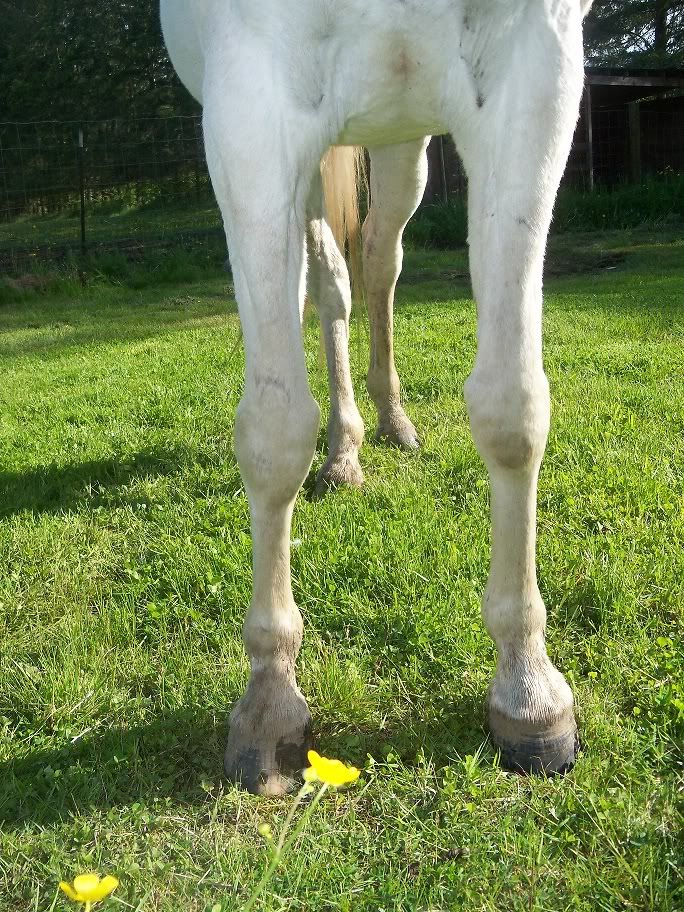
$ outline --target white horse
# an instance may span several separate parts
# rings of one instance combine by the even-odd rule
[[[273,795],[285,792],[305,762],[312,718],[295,678],[295,663],[302,639],[302,619],[291,594],[290,533],[294,501],[311,465],[319,424],[319,409],[308,387],[301,328],[308,258],[309,287],[322,316],[331,384],[330,450],[320,483],[361,482],[358,452],[364,429],[354,401],[348,362],[349,282],[344,258],[329,226],[338,202],[324,202],[323,180],[353,171],[352,153],[338,150],[326,159],[321,180],[321,160],[331,146],[359,145],[370,148],[372,208],[364,226],[364,267],[373,338],[369,388],[379,410],[379,434],[400,445],[416,446],[417,433],[401,408],[392,352],[392,298],[401,263],[401,233],[423,194],[426,135],[451,131],[468,175],[470,267],[478,311],[478,344],[473,370],[464,387],[474,442],[491,475],[492,565],[482,604],[485,623],[499,650],[496,672],[489,694],[489,729],[507,767],[524,771],[563,772],[574,764],[578,742],[571,689],[547,656],[544,635],[546,613],[537,584],[535,558],[537,478],[549,428],[549,389],[542,362],[542,263],[554,199],[570,146],[583,85],[582,20],[592,0],[245,0],[161,0],[162,21],[169,52],[183,82],[203,104],[206,152],[213,185],[224,219],[246,351],[245,391],[236,415],[235,448],[250,505],[253,546],[253,594],[243,631],[252,671],[246,692],[233,710],[225,761],[226,774],[252,791]]]

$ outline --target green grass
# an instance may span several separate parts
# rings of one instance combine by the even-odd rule
[[[681,911],[684,696],[682,685],[684,390],[684,242],[641,233],[578,237],[553,248],[545,318],[546,364],[552,387],[553,425],[539,488],[539,571],[549,613],[548,650],[574,687],[585,749],[572,775],[552,781],[503,774],[485,730],[484,701],[495,653],[479,616],[479,601],[488,568],[487,477],[471,442],[461,389],[473,359],[475,322],[462,253],[409,253],[396,316],[398,363],[408,408],[425,441],[418,456],[365,445],[366,488],[298,502],[293,528],[295,592],[307,625],[298,677],[314,711],[320,748],[366,769],[361,786],[325,800],[261,908],[273,910],[536,912]],[[67,899],[54,899],[56,882],[88,868],[119,875],[122,883],[110,908],[171,912],[239,909],[267,862],[257,822],[282,823],[289,804],[243,795],[220,779],[226,714],[247,680],[239,629],[250,590],[248,509],[232,452],[231,431],[243,370],[235,308],[226,300],[226,279],[217,269],[201,282],[140,287],[97,280],[85,287],[59,285],[47,295],[11,293],[0,299],[2,365],[0,427],[0,910],[43,912],[67,909]],[[359,404],[370,431],[374,415],[362,382],[368,345],[359,330],[352,354]],[[314,325],[307,329],[307,353],[314,395],[327,402]],[[313,469],[324,459],[322,434]],[[562,276],[563,265],[588,271]]]
[[[213,197],[206,193],[174,196],[171,188],[168,194],[144,204],[128,199],[113,199],[107,202],[88,203],[86,213],[87,256],[83,262],[80,253],[80,214],[77,204],[69,210],[46,216],[26,215],[9,222],[0,222],[0,272],[16,274],[54,272],[55,266],[73,268],[77,265],[91,273],[119,258],[142,263],[159,257],[159,250],[173,248],[175,252],[182,248],[186,256],[196,260],[209,250],[213,259],[219,262],[226,257],[225,238],[218,208]]]
[[[213,196],[205,191],[197,195],[189,194],[174,196],[172,187],[166,195],[144,204],[131,200],[113,199],[108,202],[86,202],[86,228],[88,241],[95,244],[104,241],[150,236],[164,240],[167,236],[172,238],[181,233],[221,228],[220,214]],[[32,214],[24,215],[10,222],[0,223],[0,244],[21,246],[42,245],[72,245],[78,247],[80,240],[80,211],[77,200],[69,210],[46,216]]]

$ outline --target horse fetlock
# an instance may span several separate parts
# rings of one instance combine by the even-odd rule
[[[370,369],[367,376],[367,388],[378,412],[378,425],[375,436],[376,441],[406,449],[415,449],[419,447],[419,439],[416,429],[406,414],[400,402],[400,385],[398,375],[392,365],[388,363],[382,368],[375,367]]]
[[[483,619],[490,635],[497,644],[500,664],[504,662],[515,666],[526,663],[543,662],[546,658],[544,632],[546,624],[546,609],[537,584],[528,580],[522,592],[510,591],[507,578],[501,586],[497,578],[502,574],[492,569],[483,597],[481,606]]]
[[[293,601],[287,608],[277,613],[277,622],[271,619],[268,624],[258,621],[259,613],[252,608],[249,613],[243,628],[243,638],[254,671],[257,667],[288,668],[293,667],[301,646],[303,635],[303,623],[301,614]]]
[[[363,420],[356,405],[352,402],[343,409],[335,409],[331,411],[327,430],[329,454],[333,456],[335,452],[342,453],[354,449],[358,451],[363,443],[365,431]]]

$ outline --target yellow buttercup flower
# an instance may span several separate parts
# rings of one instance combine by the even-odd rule
[[[357,768],[348,766],[336,759],[331,759],[320,756],[316,751],[309,750],[307,756],[311,766],[304,771],[304,778],[306,782],[319,781],[333,787],[339,787],[356,781],[360,777],[360,772]]]
[[[86,909],[89,909],[92,903],[100,901],[109,896],[119,883],[116,877],[109,875],[102,878],[96,873],[85,873],[75,877],[72,885],[63,881],[58,885],[71,900],[86,904]]]

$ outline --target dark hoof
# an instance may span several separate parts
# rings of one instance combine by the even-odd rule
[[[229,779],[252,793],[270,796],[281,796],[295,788],[307,763],[307,752],[311,745],[311,717],[305,699],[297,687],[293,677],[287,673],[287,656],[283,653],[276,664],[283,667],[272,667],[253,672],[246,692],[236,704],[231,714],[229,732],[224,758],[224,770]]]
[[[501,766],[510,771],[523,774],[562,775],[569,772],[574,767],[580,748],[580,744],[577,729],[573,719],[570,723],[537,733],[531,731],[516,733],[515,728],[521,728],[508,720],[504,721],[498,713],[490,712],[490,729],[492,740],[499,749]]]
[[[310,746],[308,734],[303,743],[289,743],[281,739],[273,750],[261,750],[257,747],[242,747],[235,743],[236,739],[229,737],[224,757],[224,770],[228,779],[251,793],[271,797],[280,797],[298,788],[301,782],[301,774],[307,763],[307,752]]]
[[[500,750],[500,762],[502,767],[510,771],[523,774],[563,775],[571,771],[575,764],[580,746],[577,732],[556,738],[526,739],[514,744],[494,740]]]

